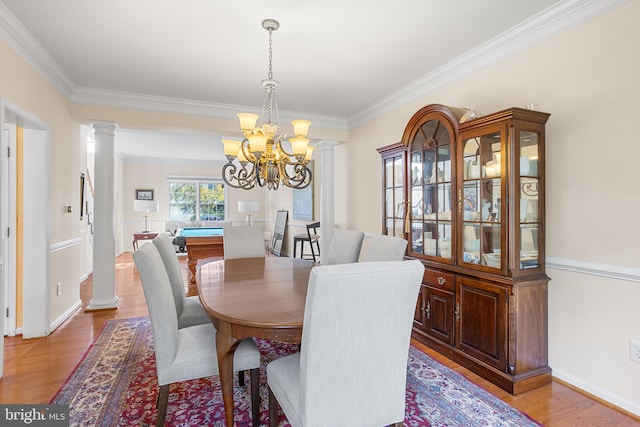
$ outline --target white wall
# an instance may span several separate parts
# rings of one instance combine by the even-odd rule
[[[640,57],[633,46],[640,40],[640,27],[636,22],[640,12],[640,1],[633,0],[607,13],[437,90],[414,102],[350,131],[347,156],[354,161],[349,172],[338,179],[350,180],[348,204],[348,227],[371,232],[380,232],[381,176],[380,158],[374,149],[399,141],[410,117],[422,106],[433,103],[472,108],[488,114],[512,106],[535,105],[535,109],[551,113],[546,129],[547,247],[549,284],[549,360],[554,375],[636,414],[640,414],[640,395],[637,390],[640,379],[640,365],[629,360],[629,339],[640,340],[637,304],[640,300],[640,231],[636,225],[640,202],[635,176],[640,158],[637,123],[640,112]]]

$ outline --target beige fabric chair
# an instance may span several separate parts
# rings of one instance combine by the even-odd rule
[[[159,253],[155,245],[145,244],[132,255],[140,276],[150,317],[153,334],[159,389],[157,404],[158,415],[156,425],[164,426],[167,409],[169,391],[171,383],[212,376],[219,373],[215,341],[216,331],[211,323],[178,329],[177,315],[168,276]],[[249,338],[242,341],[238,346],[234,355],[234,370],[239,371],[250,370],[251,374],[252,414],[254,427],[259,425],[259,376],[260,354],[253,340]]]
[[[265,253],[264,234],[262,228],[258,226],[234,226],[230,227],[224,227],[224,259],[264,257]]]
[[[178,321],[178,327],[181,328],[202,324],[211,324],[212,320],[203,308],[198,296],[194,296],[186,297],[183,277],[179,262],[169,235],[161,232],[155,239],[151,240],[158,250],[169,278],[175,304]]]
[[[306,300],[301,347],[301,352],[274,360],[267,367],[267,380],[269,388],[269,412],[270,426],[277,426],[278,401],[291,426],[364,427],[394,425],[402,427],[405,411],[406,372],[411,332],[416,302],[424,271],[423,265],[418,260],[346,264],[315,267],[311,272]]]
[[[357,231],[351,230],[337,229],[334,233],[327,255],[326,265],[352,263],[358,262],[360,252],[364,238],[364,233]]]
[[[408,242],[404,239],[398,237],[385,235],[373,235],[373,236],[366,238],[359,259],[360,262],[391,261],[399,261],[403,260]]]

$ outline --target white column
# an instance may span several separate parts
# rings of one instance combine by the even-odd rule
[[[339,143],[336,141],[330,141],[324,140],[317,143],[316,146],[320,153],[321,172],[320,193],[320,263],[325,264],[330,244],[333,236],[335,227],[334,208],[334,147]]]
[[[94,205],[93,270],[92,290],[93,295],[86,310],[117,309],[120,303],[120,299],[115,292],[115,236],[114,213],[114,137],[117,124],[113,122],[99,121],[92,121],[95,132],[95,145],[94,188],[95,192]]]

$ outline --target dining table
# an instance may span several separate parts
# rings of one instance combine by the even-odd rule
[[[216,347],[225,414],[226,425],[230,427],[234,426],[233,367],[233,355],[241,340],[250,337],[260,338],[295,344],[301,342],[307,287],[311,270],[314,265],[313,261],[296,258],[267,256],[255,258],[222,259],[202,264],[196,273],[196,280],[200,301],[216,327]]]

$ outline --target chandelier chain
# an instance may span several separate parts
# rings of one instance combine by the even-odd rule
[[[269,54],[268,59],[268,78],[269,80],[273,80],[272,66],[272,31],[270,28],[269,33],[269,40],[268,44],[269,46],[268,50]]]

